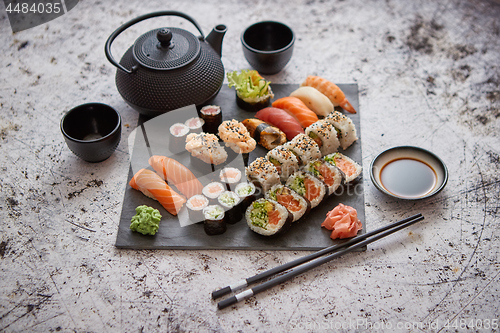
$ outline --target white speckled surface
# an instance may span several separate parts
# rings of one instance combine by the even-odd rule
[[[0,4],[0,168],[2,175],[0,185],[0,330],[8,332],[30,331],[123,332],[226,332],[355,331],[378,330],[439,332],[471,329],[492,332],[500,319],[499,201],[500,127],[500,3],[491,0],[409,1],[398,0],[380,1],[235,1],[137,1],[110,2],[83,0],[70,13],[36,28],[12,34],[4,7]],[[359,84],[367,227],[368,231],[413,213],[422,212],[424,222],[369,246],[366,252],[350,254],[220,312],[209,294],[217,288],[301,256],[306,252],[242,251],[141,251],[116,249],[114,245],[128,169],[128,134],[134,129],[138,116],[119,96],[114,83],[115,68],[105,59],[103,48],[107,37],[120,25],[138,15],[161,9],[171,9],[188,13],[198,21],[206,34],[217,24],[227,24],[222,60],[227,71],[247,68],[238,37],[248,24],[268,18],[288,23],[297,35],[294,56],[283,72],[267,78],[278,83],[299,83],[309,74],[318,74],[338,83]],[[404,144],[416,145],[431,150],[444,160],[451,174],[447,187],[438,195],[425,201],[401,202],[381,194],[369,180],[367,169],[373,157],[384,148]],[[99,164],[84,163],[68,150],[58,127],[61,116],[72,107],[91,100],[110,104],[121,113],[124,125],[121,145],[112,157]],[[118,38],[113,50],[118,58],[140,33],[166,24],[191,29],[182,19],[156,20],[139,25]]]

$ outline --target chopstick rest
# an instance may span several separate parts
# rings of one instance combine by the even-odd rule
[[[367,233],[356,237],[344,243],[330,247],[324,249],[309,255],[302,257],[283,265],[279,266],[246,279],[234,284],[212,292],[212,298],[217,298],[229,293],[243,288],[250,284],[292,268],[290,271],[235,295],[218,303],[218,308],[222,309],[248,298],[288,280],[302,273],[332,260],[356,249],[364,246],[409,226],[424,219],[420,213]]]

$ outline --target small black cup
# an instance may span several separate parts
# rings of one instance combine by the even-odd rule
[[[282,70],[290,60],[293,52],[295,37],[293,31],[286,25],[282,23],[273,21],[262,21],[254,24],[248,27],[241,35],[241,40],[245,57],[252,67],[262,74],[275,74]]]
[[[71,151],[84,160],[88,162],[100,162],[110,157],[117,147],[121,138],[121,118],[119,113],[114,109],[107,105],[99,103],[88,103],[76,107],[67,112],[62,119],[60,126],[66,142]]]

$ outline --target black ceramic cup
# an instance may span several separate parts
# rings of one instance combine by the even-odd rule
[[[293,52],[295,37],[293,31],[286,25],[282,23],[273,21],[262,21],[254,24],[250,26],[242,33],[241,38],[244,56],[252,67],[262,74],[275,74],[282,70],[290,60]]]
[[[82,159],[88,162],[100,162],[110,157],[117,147],[121,138],[121,118],[119,113],[114,109],[107,105],[99,103],[88,103],[76,107],[67,112],[62,118],[60,126],[66,142],[70,150]]]

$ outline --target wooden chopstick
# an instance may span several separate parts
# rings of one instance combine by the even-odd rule
[[[234,285],[223,288],[212,293],[213,298],[222,296],[232,291],[243,288],[247,285],[291,268],[291,270],[279,276],[255,286],[218,303],[218,308],[222,309],[248,298],[275,286],[309,270],[332,260],[356,249],[364,246],[409,226],[425,218],[420,214],[417,214],[410,217],[356,237],[347,242],[335,246],[329,247],[314,253],[295,260],[241,281]]]

